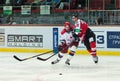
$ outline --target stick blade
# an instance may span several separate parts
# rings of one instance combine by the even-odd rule
[[[37,58],[37,59],[42,61],[46,61],[47,59],[42,58],[38,57]]]
[[[56,54],[53,54],[50,56],[46,58],[37,57],[37,59],[42,61],[46,61],[56,55],[58,53],[54,53]]]
[[[24,61],[23,60],[19,58],[15,55],[13,56],[16,60],[20,61]]]

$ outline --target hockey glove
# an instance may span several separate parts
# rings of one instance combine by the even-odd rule
[[[58,47],[58,51],[61,51],[63,47],[64,46],[60,45]]]
[[[73,32],[73,36],[76,42],[79,42],[80,40],[78,35]]]

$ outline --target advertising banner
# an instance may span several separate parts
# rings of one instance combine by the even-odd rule
[[[39,48],[46,49],[53,49],[53,42],[51,41],[53,41],[52,37],[53,39],[53,30],[52,28],[44,27],[46,28],[40,27],[28,27],[30,26],[26,27],[21,27],[23,26],[19,27],[21,26],[17,27],[12,27],[6,26],[8,27],[1,28],[0,31],[0,45],[1,47],[5,47],[12,48],[10,47],[14,48],[12,47],[17,48],[36,48],[41,49]]]
[[[60,41],[59,42],[60,33],[63,28],[64,27],[44,26],[27,26],[23,26],[15,27],[11,26],[0,27],[0,45],[1,51],[9,51],[9,52],[14,51],[22,51],[28,52],[28,51],[29,50],[24,51],[26,50],[24,49],[30,49],[29,51],[31,51],[32,51],[33,48],[33,52],[37,52],[34,50],[41,52],[49,50],[54,50],[54,53],[58,52],[58,45]],[[96,42],[98,53],[105,54],[103,55],[109,54],[113,55],[113,52],[115,56],[116,55],[120,54],[119,52],[120,46],[120,34],[119,27],[114,27],[114,31],[113,28],[109,28],[109,32],[108,29],[108,28],[95,27],[91,27],[91,28],[96,35]],[[79,41],[79,45],[77,49],[78,51],[80,51],[75,53],[84,54],[86,53],[86,48],[84,44],[80,42]],[[8,48],[11,49],[10,51],[8,49]],[[80,52],[81,50],[83,52],[81,53]]]
[[[57,53],[58,51],[58,40],[59,42],[58,37],[58,28],[53,28],[53,45],[54,53]]]
[[[108,31],[107,34],[107,48],[120,48],[120,32],[118,31]]]
[[[11,34],[13,35],[9,34],[7,38],[7,46],[10,47],[41,47],[42,49],[43,45],[43,35],[24,35],[26,34],[22,35],[13,34],[15,35]]]
[[[49,15],[50,13],[50,5],[41,5],[40,8],[40,14],[43,15]]]
[[[21,8],[21,14],[24,15],[31,15],[31,5],[22,5]]]
[[[4,29],[0,29],[0,46],[5,46],[5,30]]]
[[[3,6],[3,15],[11,15],[12,13],[12,6]]]

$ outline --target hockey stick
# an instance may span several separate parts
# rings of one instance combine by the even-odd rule
[[[56,54],[59,52],[55,53],[50,56],[46,58],[37,57],[37,59],[42,61],[46,61],[56,55]],[[66,47],[67,49],[67,47],[71,46],[70,45]],[[65,48],[63,49],[62,50],[66,49]]]
[[[58,53],[60,53],[58,52],[56,53],[55,53],[46,58],[37,57],[37,59],[42,61],[46,61],[54,56]],[[61,50],[63,50],[70,46],[72,43],[71,44],[67,46],[63,49]],[[72,40],[72,42],[73,42],[73,41]]]
[[[43,53],[33,56],[22,59],[18,58],[15,54],[13,57],[17,60],[20,61],[24,61],[30,59],[43,55],[48,54],[46,53],[54,52],[52,51],[54,50]]]
[[[46,58],[37,57],[37,59],[42,61],[46,61],[56,55],[58,53],[55,53],[50,56]]]

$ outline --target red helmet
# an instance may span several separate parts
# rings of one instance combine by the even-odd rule
[[[70,22],[65,22],[64,25],[64,27],[69,26],[70,28]]]
[[[70,22],[66,22],[65,21],[64,26],[66,30],[66,31],[70,31],[71,27],[70,29]]]

